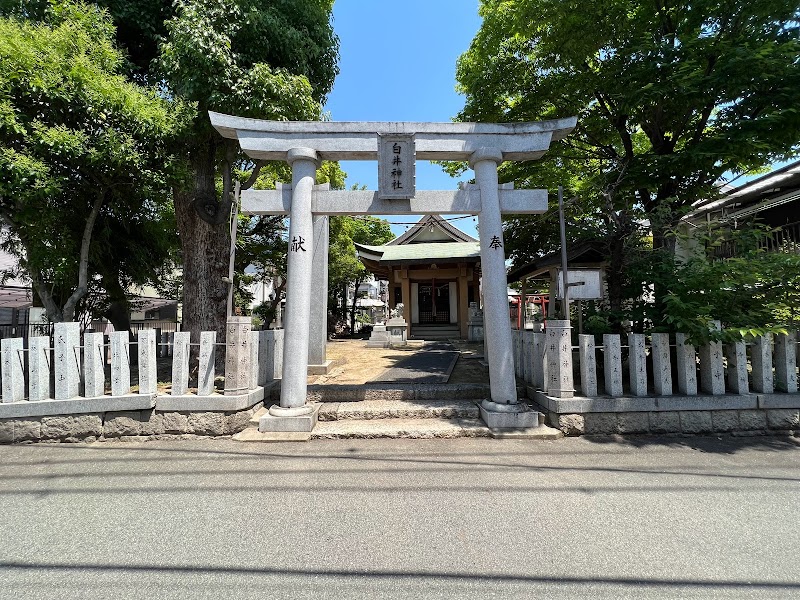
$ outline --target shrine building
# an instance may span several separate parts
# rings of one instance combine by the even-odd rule
[[[467,338],[468,312],[469,303],[480,301],[480,245],[478,240],[468,235],[437,215],[426,215],[405,233],[383,246],[355,245],[360,259],[375,277],[389,282],[389,305],[391,309],[401,302],[404,306],[404,317],[408,325],[408,338],[427,339]]]

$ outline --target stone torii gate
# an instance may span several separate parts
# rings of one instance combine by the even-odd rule
[[[501,124],[385,122],[302,122],[257,120],[209,112],[212,124],[223,137],[238,140],[243,151],[254,160],[285,160],[292,166],[292,185],[269,191],[247,190],[242,193],[242,213],[270,215],[289,214],[290,220],[283,364],[280,405],[272,407],[259,423],[259,431],[311,431],[316,423],[316,413],[306,401],[309,340],[314,273],[312,267],[315,242],[314,216],[355,215],[473,214],[479,216],[479,228],[485,332],[488,354],[491,397],[481,402],[481,416],[490,428],[520,428],[537,426],[539,414],[518,403],[508,308],[506,267],[501,214],[541,214],[547,210],[547,190],[515,190],[498,184],[497,166],[505,160],[524,161],[540,159],[552,142],[567,136],[576,125],[576,117],[550,121]],[[315,184],[316,170],[321,160],[379,160],[380,191],[333,191]],[[415,159],[467,161],[474,170],[476,183],[453,191],[414,191],[413,166]],[[388,163],[392,149],[409,153],[404,177]],[[328,232],[317,226],[317,238]],[[324,316],[317,324],[325,333]]]

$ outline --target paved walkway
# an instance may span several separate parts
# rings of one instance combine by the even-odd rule
[[[459,357],[459,353],[452,344],[445,342],[427,342],[422,349],[411,356],[400,361],[393,367],[385,371],[371,381],[378,382],[411,383],[447,383],[451,373]]]

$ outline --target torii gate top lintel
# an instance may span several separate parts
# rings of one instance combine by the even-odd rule
[[[271,160],[285,160],[289,149],[300,147],[314,148],[322,160],[378,160],[378,135],[414,135],[416,148],[416,158],[420,160],[468,160],[475,151],[481,148],[495,148],[501,152],[504,160],[536,160],[544,154],[552,141],[560,140],[570,133],[577,123],[577,117],[535,122],[511,123],[442,123],[420,122],[348,122],[326,121],[275,121],[254,119],[209,112],[212,125],[224,137],[238,140],[243,151],[254,159]]]

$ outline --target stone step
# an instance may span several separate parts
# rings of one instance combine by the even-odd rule
[[[365,420],[390,419],[427,419],[478,418],[480,414],[479,406],[472,400],[445,400],[435,401],[413,400],[368,400],[359,402],[325,403],[321,405],[318,417],[320,421]]]
[[[562,431],[543,425],[525,430],[491,430],[479,419],[462,418],[458,419],[383,419],[361,420],[320,421],[311,433],[311,439],[346,439],[359,438],[363,439],[388,438],[423,439],[471,437],[515,438],[522,439],[554,440],[563,437]]]
[[[254,426],[257,430],[259,423],[259,419],[268,412],[268,408],[262,407],[252,415],[249,422],[250,426]]]
[[[418,340],[427,342],[432,341],[445,341],[453,339],[460,339],[460,332],[457,330],[444,330],[440,331],[432,330],[427,330],[423,331],[412,331],[410,340]]]
[[[432,418],[420,419],[410,419],[390,418],[386,419],[320,421],[311,433],[312,439],[337,439],[360,438],[364,439],[381,438],[398,438],[421,439],[471,437],[488,437],[492,434],[479,418],[447,419]]]
[[[394,400],[417,401],[449,400],[455,398],[463,400],[480,400],[490,396],[490,386],[486,384],[398,384],[389,382],[345,385],[313,384],[308,386],[307,397],[308,402],[351,402],[375,400]],[[520,393],[524,394],[524,387]]]

